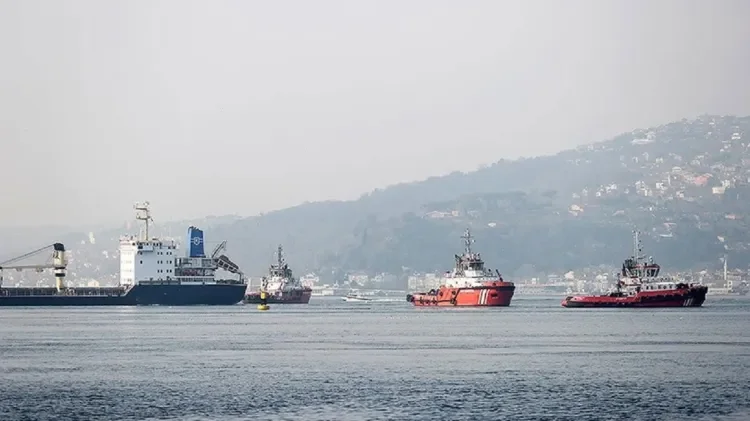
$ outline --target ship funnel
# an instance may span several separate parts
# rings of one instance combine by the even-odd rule
[[[188,230],[188,235],[189,253],[188,257],[199,258],[205,257],[203,231],[191,225]]]

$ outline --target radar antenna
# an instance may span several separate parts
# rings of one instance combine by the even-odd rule
[[[145,236],[142,240],[147,241],[149,238],[149,221],[154,222],[150,214],[150,205],[148,201],[141,203],[137,203],[133,206],[136,211],[136,219],[144,221],[145,225],[144,232]]]

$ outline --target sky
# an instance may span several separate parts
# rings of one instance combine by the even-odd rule
[[[110,223],[132,219],[134,202],[150,200],[156,219],[167,220],[226,214],[251,215],[315,200],[352,199],[375,188],[459,170],[468,171],[504,158],[542,155],[609,138],[623,132],[705,114],[750,114],[750,24],[750,2],[681,0],[453,1],[431,0],[206,1],[0,0],[0,226]]]

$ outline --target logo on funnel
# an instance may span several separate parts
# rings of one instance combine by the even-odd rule
[[[192,244],[196,245],[197,246],[201,244],[202,242],[202,238],[196,236],[192,238]]]

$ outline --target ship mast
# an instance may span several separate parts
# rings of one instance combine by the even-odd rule
[[[277,250],[277,263],[278,267],[281,271],[282,268],[283,262],[283,249],[281,244],[279,244]]]
[[[148,241],[149,237],[149,221],[154,222],[150,215],[150,206],[148,201],[141,203],[137,203],[133,206],[136,211],[136,219],[144,221],[145,225],[145,229],[143,233],[145,234],[144,241]]]
[[[460,237],[465,240],[465,253],[466,255],[470,255],[472,254],[471,245],[474,241],[469,228],[466,228],[464,235]]]
[[[639,237],[640,233],[638,230],[634,230],[633,233],[634,234],[633,241],[633,248],[634,246],[633,253],[633,257],[635,261],[636,265],[644,256],[642,254],[642,245]]]

